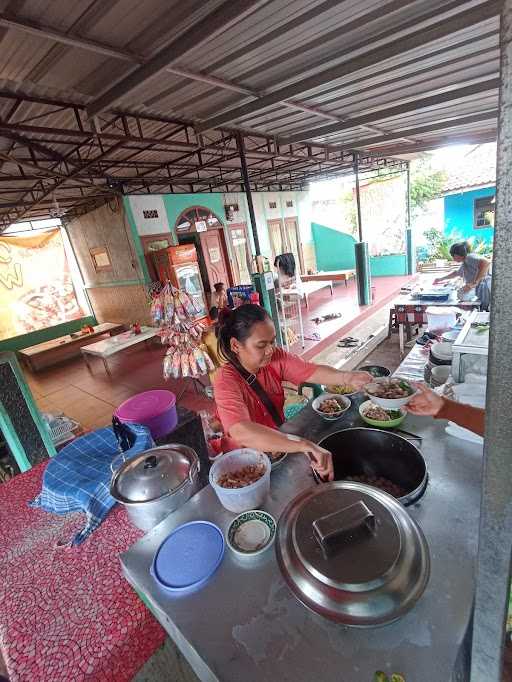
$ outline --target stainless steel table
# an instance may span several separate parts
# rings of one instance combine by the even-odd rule
[[[473,602],[473,573],[477,544],[481,462],[481,447],[451,438],[444,433],[444,423],[408,416],[403,428],[423,436],[422,451],[427,461],[430,479],[425,496],[408,510],[421,526],[429,542],[432,562],[431,580],[425,594],[413,610],[398,622],[380,628],[350,629],[330,622],[309,611],[296,600],[282,579],[272,548],[257,560],[238,559],[227,549],[223,563],[208,585],[196,594],[184,597],[171,597],[159,589],[149,574],[149,568],[157,547],[174,527],[195,518],[212,520],[225,530],[234,515],[223,510],[209,485],[121,556],[125,576],[147,603],[201,680],[229,682],[312,682],[372,682],[374,671],[401,672],[408,682],[446,682],[467,679],[467,637]],[[272,475],[271,493],[265,507],[277,518],[290,498],[313,482],[307,462],[301,455],[290,455]],[[316,440],[338,429],[361,424],[355,405],[335,426],[328,425],[308,407],[284,427],[286,431],[304,434]]]

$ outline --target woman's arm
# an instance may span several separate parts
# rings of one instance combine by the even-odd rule
[[[477,287],[478,285],[486,276],[490,266],[490,262],[485,258],[482,257],[478,262],[478,271],[476,276],[474,280],[465,284],[462,291],[468,292]]]
[[[242,421],[230,427],[229,435],[241,445],[245,447],[255,448],[262,451],[271,452],[303,453],[309,455],[313,467],[323,479],[333,480],[333,470],[332,457],[330,453],[312,442],[294,435],[286,434],[274,429],[249,421]]]
[[[434,279],[433,284],[437,284],[446,280],[453,279],[459,277],[460,277],[460,268],[456,270],[455,270],[448,274],[442,277]]]
[[[359,390],[374,380],[368,372],[350,372],[337,370],[326,365],[318,365],[314,372],[310,376],[308,380],[313,383],[332,385],[339,384],[348,384]]]

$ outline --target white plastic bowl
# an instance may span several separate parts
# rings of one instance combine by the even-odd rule
[[[260,508],[270,489],[270,482],[271,462],[266,454],[249,448],[244,448],[221,455],[213,464],[209,473],[209,481],[215,491],[222,506],[229,511],[239,513]],[[262,464],[265,468],[265,473],[255,482],[242,488],[224,488],[216,482],[222,474],[239,470],[244,467],[252,464]]]
[[[339,394],[334,394],[325,392],[312,401],[312,407],[313,410],[326,421],[333,421],[341,417],[346,410],[348,410],[351,404],[351,400],[347,396]],[[334,399],[340,404],[340,411],[334,414],[327,414],[318,409],[325,399]]]
[[[413,394],[399,398],[393,399],[387,398],[383,398],[372,395],[371,393],[367,391],[368,396],[372,402],[386,409],[399,409],[408,403],[412,398],[415,394],[417,392],[413,390]],[[374,379],[373,383],[384,383],[390,378],[384,378],[382,379]]]

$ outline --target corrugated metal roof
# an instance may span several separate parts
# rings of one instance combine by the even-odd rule
[[[485,141],[495,136],[498,93],[495,80],[499,75],[499,2],[490,0],[205,0],[85,0],[70,0],[64,4],[47,0],[26,0],[22,3],[8,3],[0,18],[0,151],[10,158],[0,157],[0,205],[20,203],[20,209],[0,208],[4,221],[41,211],[55,197],[73,196],[66,187],[81,187],[76,202],[83,203],[83,193],[109,192],[106,177],[141,178],[141,184],[128,182],[123,191],[151,191],[166,179],[168,191],[239,191],[241,182],[234,130],[239,129],[246,135],[251,182],[260,189],[301,188],[309,179],[352,170],[353,154],[334,157],[319,144],[389,155],[409,154],[452,140]],[[13,195],[8,181],[16,175],[25,191]],[[364,171],[377,166],[367,154],[361,164]],[[87,110],[97,113],[93,131]],[[466,87],[463,97],[456,91]]]

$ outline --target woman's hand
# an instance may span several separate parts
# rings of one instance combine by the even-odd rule
[[[297,450],[305,454],[310,458],[312,467],[323,480],[330,481],[334,480],[334,473],[332,457],[331,453],[325,449],[308,440],[301,440]]]
[[[437,278],[433,280],[433,285],[435,285],[439,284],[444,281],[444,278]]]
[[[462,292],[465,293],[469,293],[474,287],[475,289],[475,285],[468,283],[469,284],[465,284],[461,289]]]
[[[344,373],[346,378],[346,382],[351,385],[358,390],[362,390],[367,384],[372,383],[373,379],[372,375],[370,373],[362,371],[357,371],[353,372],[348,372]]]
[[[442,397],[423,384],[413,384],[417,390],[417,392],[406,406],[407,411],[413,414],[423,416],[436,416],[441,409],[444,401]]]

